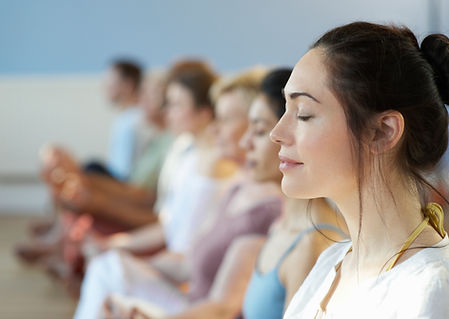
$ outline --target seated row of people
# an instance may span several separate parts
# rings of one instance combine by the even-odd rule
[[[433,295],[449,296],[449,247],[439,204],[425,205],[424,198],[430,194],[424,175],[437,164],[447,147],[448,114],[444,104],[448,102],[447,62],[449,58],[449,39],[442,35],[431,35],[419,46],[409,29],[358,22],[331,30],[318,40],[293,69],[283,68],[268,70],[257,68],[217,80],[217,75],[202,61],[185,60],[172,66],[165,81],[165,103],[158,108],[165,115],[154,117],[175,136],[172,145],[162,129],[155,139],[165,141],[153,151],[148,143],[149,158],[163,162],[157,186],[150,191],[131,185],[97,165],[95,169],[83,169],[63,150],[53,149],[43,174],[53,192],[56,205],[61,208],[58,239],[66,267],[85,274],[75,318],[249,318],[442,318],[447,314],[447,306],[432,300]],[[103,195],[103,201],[87,194],[88,187]],[[405,295],[414,301],[413,305],[400,299]],[[445,195],[435,192],[443,201]]]
[[[77,312],[75,318],[96,318],[108,295],[115,296],[108,301],[109,308],[122,311],[117,317],[130,315],[131,307],[135,302],[140,305],[139,311],[147,311],[179,316],[202,318],[211,318],[220,313],[232,318],[240,313],[247,283],[250,279],[256,257],[264,237],[276,219],[281,217],[273,226],[261,264],[269,274],[263,275],[256,271],[250,284],[255,287],[249,291],[245,311],[253,318],[260,318],[260,313],[254,301],[264,297],[258,295],[266,285],[268,295],[264,298],[271,303],[266,305],[278,318],[282,313],[286,298],[291,298],[317,257],[332,242],[326,240],[323,234],[336,239],[341,239],[342,235],[336,223],[336,212],[323,200],[317,200],[310,206],[315,225],[307,217],[308,201],[293,203],[288,212],[283,212],[283,199],[279,187],[280,177],[278,156],[279,147],[271,142],[269,134],[281,115],[285,102],[281,91],[292,71],[288,69],[280,69],[268,73],[262,81],[254,74],[243,74],[221,85],[216,95],[217,137],[223,150],[222,156],[239,163],[242,177],[235,185],[230,187],[223,198],[209,225],[205,225],[189,249],[177,258],[167,258],[166,250],[144,261],[121,251],[111,251],[94,259],[88,268]],[[280,266],[285,267],[283,281],[278,282],[273,301],[269,293],[279,274]],[[240,116],[248,123],[245,133],[237,123]],[[286,280],[288,271],[297,268],[297,275]],[[178,287],[188,281],[188,291],[184,292]],[[243,165],[241,148],[246,151],[246,161]],[[184,205],[183,214],[190,212]],[[300,270],[297,264],[304,265],[304,269]],[[291,258],[293,251],[297,252],[295,258]],[[243,235],[251,236],[244,241]],[[184,218],[185,226],[190,222]],[[305,257],[304,249],[309,252]]]

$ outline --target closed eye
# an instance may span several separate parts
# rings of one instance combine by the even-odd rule
[[[307,121],[313,117],[311,116],[303,116],[297,115],[297,118],[302,121]]]

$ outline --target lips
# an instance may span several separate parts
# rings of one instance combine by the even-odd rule
[[[285,171],[302,166],[303,165],[304,165],[303,163],[287,157],[280,155],[279,156],[280,162],[279,169],[284,172]]]

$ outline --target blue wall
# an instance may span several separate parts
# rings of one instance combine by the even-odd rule
[[[237,0],[216,1],[210,0],[168,0],[164,1],[138,0],[80,0],[76,1],[52,0],[0,0],[0,74],[27,74],[96,73],[104,69],[110,59],[117,56],[133,56],[148,66],[165,66],[175,58],[186,55],[207,57],[219,70],[233,70],[259,63],[274,65],[293,65],[316,37],[332,26],[360,19],[383,22],[405,23],[420,34],[426,33],[428,24],[426,0],[384,0],[370,1],[348,0],[317,0],[313,1],[285,0],[281,1]]]

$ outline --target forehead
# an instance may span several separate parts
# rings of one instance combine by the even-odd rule
[[[240,94],[236,91],[232,91],[222,94],[218,99],[215,108],[217,115],[246,115],[248,109],[245,102]]]
[[[182,85],[176,82],[170,82],[167,88],[167,95],[178,96],[182,97],[187,96],[190,94],[189,90]]]
[[[250,120],[254,120],[273,121],[277,122],[277,120],[276,116],[268,104],[268,103],[267,99],[262,95],[260,95],[256,97],[256,98],[253,102],[250,108],[249,112],[249,116]]]
[[[176,82],[173,82],[168,85],[166,95],[167,100],[171,103],[175,103],[188,104],[194,105],[194,98],[191,92],[191,91],[181,84],[180,84]]]
[[[303,92],[312,91],[312,92],[326,87],[327,74],[324,62],[324,51],[320,48],[314,48],[309,51],[297,62],[287,83],[284,90],[286,94],[299,91]]]

